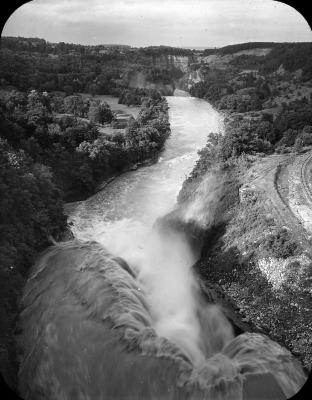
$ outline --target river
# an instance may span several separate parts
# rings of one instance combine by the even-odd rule
[[[94,239],[101,242],[107,246],[107,242],[105,233],[112,229],[112,220],[115,224],[126,218],[142,223],[151,227],[155,220],[173,209],[179,191],[183,182],[192,169],[198,156],[197,151],[205,145],[207,140],[207,132],[218,132],[222,130],[223,120],[219,113],[208,103],[204,100],[180,96],[182,97],[166,97],[170,108],[169,119],[171,127],[171,134],[166,143],[165,149],[159,157],[158,162],[154,165],[142,167],[137,170],[126,173],[114,180],[109,186],[86,201],[77,204],[77,208],[71,210],[70,218],[74,223],[73,229],[75,236],[84,239]]]
[[[167,97],[171,134],[156,164],[128,172],[115,180],[103,190],[86,201],[79,203],[75,210],[71,211],[70,220],[73,224],[72,230],[76,238],[84,241],[94,240],[100,243],[114,255],[122,257],[136,273],[139,280],[148,292],[148,299],[154,316],[156,332],[161,335],[177,342],[190,352],[193,361],[201,359],[199,349],[188,347],[196,340],[194,335],[198,335],[193,328],[196,323],[193,308],[191,267],[196,260],[184,238],[177,236],[163,239],[153,228],[155,221],[168,213],[174,208],[178,194],[183,182],[192,169],[198,156],[197,152],[207,143],[207,132],[221,132],[223,127],[223,118],[208,102],[182,95],[186,92],[179,91],[180,96]],[[181,343],[181,333],[186,339]],[[168,318],[171,322],[168,326]]]
[[[183,233],[156,229],[155,222],[173,210],[183,182],[192,169],[198,157],[197,151],[204,146],[209,132],[223,132],[223,118],[210,104],[203,100],[185,96],[167,97],[171,134],[157,162],[126,173],[112,181],[107,187],[87,200],[70,205],[69,210],[73,233],[78,240],[53,247],[39,259],[25,290],[21,323],[24,328],[24,358],[21,364],[20,387],[27,400],[37,392],[51,390],[44,398],[80,399],[178,399],[201,398],[217,400],[283,399],[298,390],[305,378],[300,366],[287,351],[269,339],[257,334],[244,334],[234,337],[231,325],[217,306],[205,304],[193,275],[192,266],[197,259]]]

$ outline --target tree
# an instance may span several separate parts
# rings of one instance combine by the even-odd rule
[[[262,107],[260,99],[256,95],[244,94],[233,94],[227,95],[222,97],[219,103],[219,109],[226,109],[241,112],[245,112],[249,111],[260,110]]]
[[[111,110],[110,106],[105,102],[100,102],[100,100],[92,100],[90,104],[88,115],[89,120],[92,122],[96,122],[100,123],[111,122],[114,117],[114,115]]]
[[[89,85],[89,91],[92,96],[93,96],[98,93],[98,85],[94,83],[93,83]]]
[[[28,122],[32,123],[35,125],[41,124],[45,124],[49,119],[49,112],[47,99],[41,94],[36,91],[37,90],[33,90],[28,94],[27,101],[27,116]]]
[[[260,139],[269,141],[269,142],[273,143],[275,139],[275,135],[272,123],[271,123],[268,121],[262,121],[257,124],[255,131],[256,134]]]
[[[65,113],[69,113],[79,117],[85,117],[84,112],[84,104],[81,96],[79,95],[72,95],[64,98],[64,109]]]
[[[61,130],[60,125],[56,123],[53,123],[48,125],[48,131],[49,135],[53,137],[54,136],[60,136],[61,134]]]
[[[257,94],[262,101],[265,100],[270,97],[271,93],[270,87],[266,81],[260,80],[261,81],[257,82]]]
[[[304,145],[304,142],[302,137],[297,137],[296,139],[293,147],[294,151],[299,153],[302,149]]]
[[[85,141],[92,142],[98,138],[99,133],[96,127],[83,124],[78,124],[71,127],[67,127],[61,136],[60,141],[67,147],[73,150],[83,142]]]
[[[221,144],[220,153],[221,159],[226,160],[232,156],[238,156],[244,153],[247,154],[251,154],[257,152],[266,152],[270,151],[272,147],[268,141],[259,137],[256,132],[253,123],[243,121],[242,123],[227,127],[225,135],[221,139]]]
[[[281,139],[279,140],[278,145],[293,146],[300,131],[293,129],[290,128],[283,132],[283,135]]]

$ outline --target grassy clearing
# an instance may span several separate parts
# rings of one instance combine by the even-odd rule
[[[129,106],[122,104],[118,104],[118,99],[119,98],[108,95],[95,95],[94,98],[99,99],[106,102],[111,108],[113,112],[120,111],[121,111],[127,114],[131,114],[136,119],[140,111],[140,107],[133,106]],[[91,97],[91,94],[84,93],[80,93],[83,98],[90,97]]]

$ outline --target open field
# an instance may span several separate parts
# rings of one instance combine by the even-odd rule
[[[125,133],[125,129],[112,128],[111,126],[98,126],[98,131],[106,135],[112,136],[118,134],[123,134]]]
[[[119,98],[108,95],[95,95],[94,98],[99,99],[106,102],[111,107],[112,111],[117,112],[115,111],[120,111],[127,114],[131,114],[135,119],[138,115],[141,107],[132,106],[128,106],[123,104],[118,104],[118,99]],[[91,95],[86,93],[80,93],[82,97],[91,97]]]

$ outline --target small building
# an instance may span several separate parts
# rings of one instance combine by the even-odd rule
[[[251,75],[252,76],[256,78],[260,77],[259,76],[259,72],[258,70],[246,69],[247,70],[243,70],[237,74],[241,77],[247,77]]]

